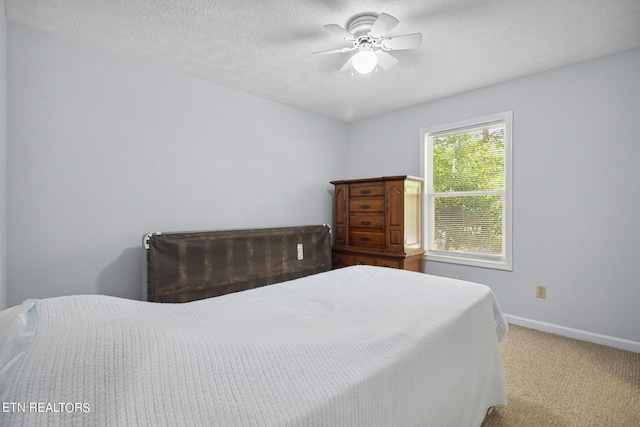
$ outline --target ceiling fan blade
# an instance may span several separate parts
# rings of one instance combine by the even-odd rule
[[[345,53],[356,49],[355,45],[354,47],[347,47],[336,49],[329,50],[316,52],[313,52],[313,54],[323,55],[330,54],[341,53]]]
[[[386,50],[397,50],[412,49],[420,47],[422,43],[422,33],[412,33],[414,34],[403,35],[384,39],[381,44],[382,48]]]
[[[352,60],[350,57],[349,59],[343,66],[340,70],[340,72],[347,71],[351,70],[352,68],[352,64],[351,66]]]
[[[354,41],[358,38],[352,34],[345,29],[336,24],[328,24],[324,26],[324,28],[335,35],[346,40],[350,41]]]
[[[377,57],[378,62],[377,62],[379,66],[386,70],[388,70],[397,64],[398,60],[387,52],[380,50],[376,50],[375,53]]]
[[[399,21],[395,18],[385,13],[381,13],[371,27],[369,31],[369,35],[374,38],[378,38],[382,37],[389,32],[399,24]]]

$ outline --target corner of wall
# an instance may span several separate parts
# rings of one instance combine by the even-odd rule
[[[0,309],[6,308],[7,294],[7,166],[7,71],[7,22],[6,15],[5,0],[0,0],[2,9],[4,13],[0,20]]]

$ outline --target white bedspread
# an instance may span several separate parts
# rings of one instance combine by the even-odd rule
[[[507,403],[498,344],[507,327],[493,294],[486,286],[428,275],[376,267],[358,266],[337,270],[263,288],[185,304],[160,304],[93,295],[25,301],[0,351],[0,397],[3,403],[1,425],[229,426],[479,426],[488,407]]]

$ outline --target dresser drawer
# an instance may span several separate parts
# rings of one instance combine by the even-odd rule
[[[373,184],[369,183],[367,184],[353,184],[349,186],[349,197],[383,197],[385,193],[385,188],[384,184]]]
[[[353,257],[354,265],[368,265],[375,266],[392,268],[401,269],[402,267],[402,263],[398,261],[391,260],[385,259],[381,259],[370,256],[361,256],[357,255]]]
[[[350,245],[355,246],[361,246],[381,248],[384,247],[384,233],[371,232],[361,231],[353,231],[349,233],[349,241]]]
[[[366,256],[354,256],[354,265],[365,265],[376,266],[376,259],[372,257]]]
[[[379,229],[384,229],[384,215],[351,215],[349,220],[351,228]]]
[[[402,269],[402,263],[398,261],[391,260],[385,259],[376,259],[376,266],[394,268],[398,269]]]
[[[349,200],[349,208],[350,212],[361,213],[373,212],[380,213],[384,213],[384,199],[353,198]]]
[[[340,268],[348,266],[354,265],[354,257],[353,255],[334,253],[332,255],[332,260],[333,268]]]

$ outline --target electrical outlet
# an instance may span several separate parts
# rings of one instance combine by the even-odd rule
[[[303,245],[304,244],[300,243],[298,244],[297,245],[297,259],[299,260],[303,260]]]
[[[536,297],[539,298],[546,299],[546,286],[537,286],[536,291]]]

